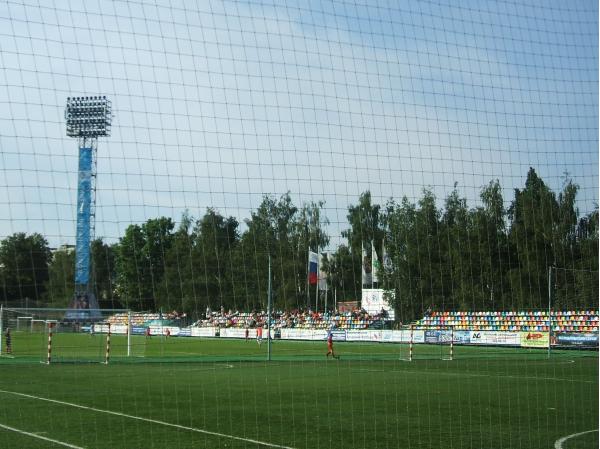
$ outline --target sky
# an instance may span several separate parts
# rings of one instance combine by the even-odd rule
[[[590,213],[598,203],[598,2],[594,1],[358,1],[77,1],[17,0],[0,2],[0,211],[0,239],[15,232],[41,232],[53,246],[75,243],[78,142],[65,136],[64,107],[68,96],[105,95],[113,102],[112,136],[99,139],[97,163],[96,235],[116,242],[128,225],[163,215],[178,221],[184,210],[199,218],[209,206],[242,222],[266,195],[279,196],[289,191],[295,204],[323,200],[333,247],[342,241],[339,233],[346,228],[347,206],[356,203],[361,192],[370,190],[375,201],[383,205],[389,198],[418,201],[424,188],[432,189],[441,203],[455,186],[471,208],[478,205],[481,188],[498,178],[508,207],[515,188],[522,188],[530,166],[558,193],[567,175],[580,186],[578,205],[581,214]]]

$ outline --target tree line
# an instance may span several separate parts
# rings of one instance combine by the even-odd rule
[[[439,208],[434,192],[425,188],[419,201],[389,199],[384,205],[375,204],[367,190],[347,210],[348,228],[341,233],[345,241],[323,259],[331,304],[334,291],[338,301],[361,300],[363,254],[379,262],[378,287],[385,289],[399,319],[406,322],[421,316],[425,310],[488,310],[547,309],[549,270],[554,308],[598,308],[598,208],[582,217],[575,206],[579,187],[567,178],[558,195],[530,168],[524,188],[515,190],[511,205],[506,209],[499,181],[492,181],[480,191],[481,206],[470,208],[455,186]],[[315,308],[316,286],[308,285],[308,251],[322,251],[330,242],[323,202],[310,202],[297,207],[288,193],[278,198],[266,196],[242,226],[235,217],[225,217],[211,207],[198,220],[185,212],[177,226],[171,218],[159,217],[128,226],[117,243],[109,244],[98,238],[91,244],[91,285],[102,307],[141,310],[180,310],[200,317],[206,309],[264,310],[267,299],[268,263],[271,259],[274,306],[280,309]],[[0,302],[23,305],[23,299],[48,307],[67,307],[73,294],[75,254],[71,247],[51,251],[45,238],[39,234],[16,233],[0,241]]]

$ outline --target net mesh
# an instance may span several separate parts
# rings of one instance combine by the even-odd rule
[[[381,0],[294,1],[96,1],[74,2],[8,0],[0,5],[0,232],[1,378],[0,447],[31,447],[48,443],[78,447],[286,447],[290,448],[420,447],[597,447],[598,383],[598,3],[587,1],[392,2]],[[54,360],[72,362],[45,366],[52,323]]]

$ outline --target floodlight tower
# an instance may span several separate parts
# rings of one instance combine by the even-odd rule
[[[93,96],[89,97],[68,97],[65,111],[66,127],[66,133],[68,137],[78,138],[79,153],[77,207],[77,216],[75,266],[75,295],[73,309],[98,309],[98,303],[91,290],[90,281],[90,244],[94,237],[95,227],[96,157],[98,137],[109,136],[111,127],[111,102],[104,96]]]

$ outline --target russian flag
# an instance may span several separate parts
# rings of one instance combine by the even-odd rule
[[[309,270],[308,279],[310,285],[314,285],[318,283],[318,253],[313,252],[309,251],[308,259],[309,265]]]

